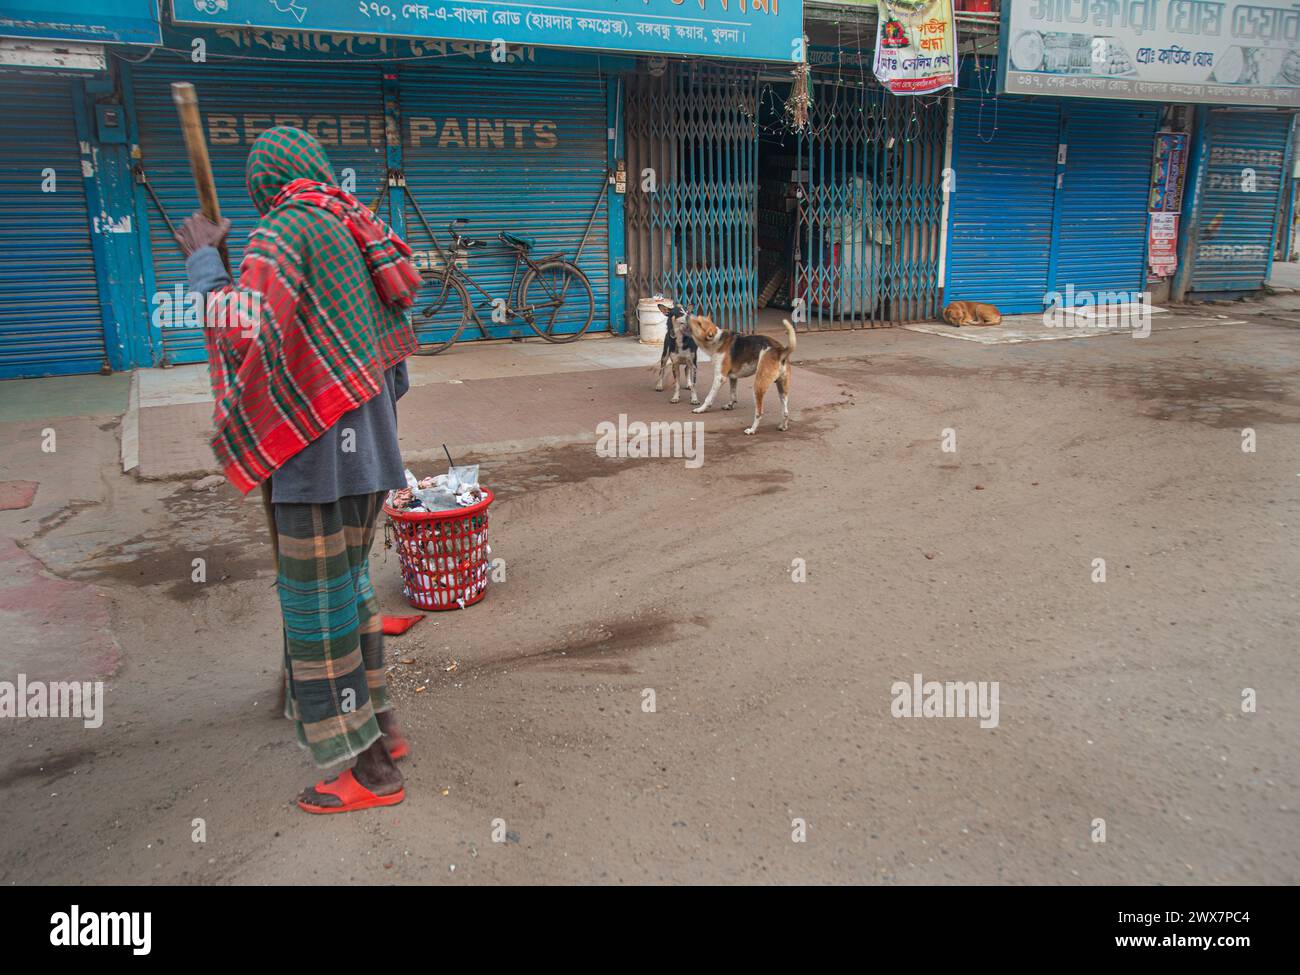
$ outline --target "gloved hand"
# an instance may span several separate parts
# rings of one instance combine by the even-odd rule
[[[176,237],[178,243],[187,257],[203,247],[218,247],[229,231],[231,225],[229,219],[223,218],[216,224],[200,213],[195,213],[184,220]]]

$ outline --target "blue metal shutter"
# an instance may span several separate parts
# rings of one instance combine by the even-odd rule
[[[488,247],[470,251],[466,271],[491,297],[507,300],[515,256],[493,239],[501,229],[536,241],[530,255],[537,259],[562,250],[572,260],[604,186],[607,172],[606,81],[596,76],[506,66],[454,66],[435,63],[403,68],[399,74],[403,161],[407,191],[421,207],[444,250],[451,244],[446,225],[457,217],[469,220],[465,235],[490,242]],[[608,198],[601,202],[578,264],[590,279],[595,305],[591,333],[609,329]],[[534,334],[522,321],[493,324],[489,298],[470,289],[471,300],[492,337]],[[423,266],[429,266],[433,246],[409,203],[405,213],[407,239]],[[445,327],[459,321],[459,304],[450,301],[430,328],[421,330],[422,341],[445,339]],[[462,335],[464,339],[482,337],[472,322]]]
[[[1068,148],[1064,175],[1058,195],[1059,218],[1052,290],[1064,294],[1069,284],[1077,292],[1140,292],[1144,290],[1147,232],[1154,139],[1159,120],[1158,107],[1137,103],[1066,99],[1062,107],[1063,141]]]
[[[1048,287],[1060,114],[1055,100],[1006,97],[996,99],[981,87],[960,89],[956,96],[952,164],[956,176],[949,200],[949,230],[944,301],[971,300],[992,303],[1004,313],[1041,312]]]
[[[1270,272],[1275,221],[1284,181],[1288,139],[1293,116],[1285,112],[1226,110],[1212,110],[1209,120],[1208,147],[1196,202],[1196,235],[1190,289],[1201,292],[1236,292],[1262,289]],[[1253,190],[1247,176],[1246,170],[1253,170]]]
[[[278,123],[306,128],[321,141],[340,180],[345,169],[355,170],[355,193],[363,202],[371,202],[380,190],[386,169],[381,69],[376,65],[218,64],[191,64],[162,49],[149,62],[131,68],[144,170],[170,216],[176,223],[197,209],[198,203],[169,87],[170,81],[190,81],[196,86],[222,212],[233,221],[228,244],[232,263],[237,269],[247,237],[259,219],[245,187],[244,168],[250,146],[260,132]],[[186,282],[183,257],[151,201],[148,208],[156,292],[169,293]],[[166,361],[178,363],[205,361],[206,354],[201,330],[164,325],[161,332]]]
[[[0,377],[59,375],[97,372],[106,360],[103,319],[90,240],[90,225],[74,118],[72,81],[63,77],[0,76]],[[42,192],[43,171],[54,170],[55,192]]]

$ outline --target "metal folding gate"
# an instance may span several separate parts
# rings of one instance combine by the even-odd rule
[[[943,166],[946,132],[945,102],[893,96],[874,83],[867,85],[819,79],[813,87],[808,130],[799,138],[800,168],[806,187],[798,216],[799,234],[793,293],[797,313],[802,300],[808,326],[819,329],[886,326],[933,318],[939,310],[938,264],[942,234]]]
[[[626,198],[626,246],[629,266],[628,313],[631,322],[638,299],[661,293],[696,310],[709,313],[724,327],[746,332],[754,329],[757,294],[755,251],[758,131],[756,121],[758,73],[754,68],[672,62],[658,78],[645,73],[629,77],[626,98],[626,154],[629,176]]]
[[[106,362],[104,322],[92,250],[90,221],[74,117],[72,80],[44,77],[38,84],[23,76],[0,76],[0,378],[97,372]]]
[[[1288,112],[1217,109],[1209,112],[1208,149],[1195,204],[1195,243],[1192,249],[1191,290],[1197,292],[1238,292],[1262,289],[1271,271],[1276,214],[1290,169],[1287,162],[1288,144],[1294,116]]]

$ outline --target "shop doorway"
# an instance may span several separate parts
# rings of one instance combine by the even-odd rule
[[[627,101],[627,251],[629,260],[628,321],[634,322],[637,300],[659,293],[714,316],[725,327],[751,332],[760,309],[784,309],[804,329],[840,329],[896,325],[935,317],[940,299],[939,258],[942,230],[946,100],[893,97],[873,82],[815,75],[808,123],[800,132],[785,110],[793,84],[749,68],[669,62],[657,76],[646,73],[630,80]]]
[[[766,309],[792,310],[795,298],[796,263],[801,251],[799,214],[805,186],[801,173],[799,136],[789,127],[785,109],[791,89],[789,84],[766,84],[760,89],[758,116],[759,136],[755,232],[758,291],[757,307],[760,314]]]
[[[629,176],[625,207],[629,280],[627,310],[629,326],[635,322],[637,300],[660,294],[699,313],[710,314],[724,327],[746,333],[754,329],[757,286],[754,225],[758,146],[756,118],[758,69],[697,62],[659,62],[627,79],[626,152]]]
[[[808,126],[798,138],[796,239],[791,300],[811,329],[836,329],[892,326],[936,317],[940,300],[939,260],[942,236],[943,176],[946,129],[946,98],[895,97],[870,79],[814,74]]]

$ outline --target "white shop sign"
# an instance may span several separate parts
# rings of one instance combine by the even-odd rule
[[[1300,3],[1287,0],[1038,0],[1003,0],[999,90],[1004,92],[1150,101],[1286,107],[1300,107]]]

